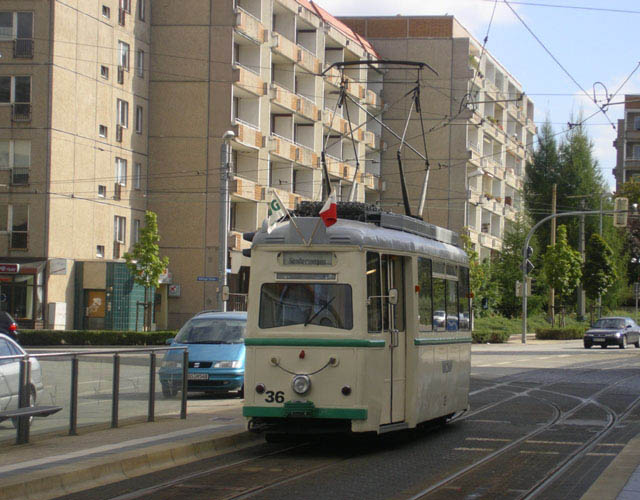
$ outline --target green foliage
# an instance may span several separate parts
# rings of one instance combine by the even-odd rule
[[[165,345],[167,339],[175,337],[176,331],[137,332],[133,331],[98,331],[82,330],[76,331],[54,330],[23,330],[20,333],[19,341],[21,345],[26,346],[110,346],[133,345]]]
[[[463,247],[469,258],[469,270],[470,290],[474,297],[474,307],[475,315],[480,317],[491,313],[498,301],[499,293],[497,283],[492,278],[492,263],[488,259],[483,262],[479,262],[478,254],[473,248],[471,241],[467,234],[464,232],[460,235],[463,242]],[[485,310],[479,306],[486,297],[489,305],[489,309]]]
[[[558,228],[557,235],[556,244],[548,246],[543,258],[542,273],[547,284],[555,289],[558,297],[562,303],[566,303],[568,298],[578,286],[582,273],[581,268],[582,264],[579,252],[572,249],[567,242],[567,234],[566,227],[562,225]]]
[[[158,232],[157,217],[155,213],[150,211],[146,211],[145,216],[145,226],[141,229],[139,241],[133,247],[132,252],[128,252],[124,254],[127,265],[136,283],[147,288],[158,287],[159,276],[164,273],[169,263],[169,257],[160,258],[159,253],[159,247],[158,243],[160,239]]]
[[[607,289],[611,287],[617,278],[615,265],[613,259],[613,252],[609,246],[602,237],[595,233],[590,236],[585,253],[585,261],[583,265],[583,284],[587,297],[594,300],[601,294],[605,293]]]
[[[493,261],[493,274],[499,294],[497,308],[498,312],[504,316],[509,317],[517,316],[522,311],[522,297],[515,297],[515,287],[516,281],[522,281],[522,271],[520,267],[522,263],[522,252],[526,236],[530,229],[530,227],[523,218],[519,217],[511,228],[505,232],[502,251],[498,257]]]
[[[587,328],[575,327],[569,327],[567,328],[558,328],[536,329],[536,339],[541,340],[559,340],[582,339]]]

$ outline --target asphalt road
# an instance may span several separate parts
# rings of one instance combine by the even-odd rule
[[[640,349],[583,349],[580,341],[473,346],[471,412],[444,426],[364,438],[344,438],[259,445],[255,447],[66,497],[70,500],[85,498],[221,499],[241,498],[288,499],[364,498],[369,499],[467,498],[506,499],[532,498],[557,499],[579,499],[622,449],[640,430]],[[206,405],[206,397],[198,402]]]

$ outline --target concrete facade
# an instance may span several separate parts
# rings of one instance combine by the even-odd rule
[[[617,132],[617,136],[613,144],[617,151],[616,160],[616,165],[613,171],[616,181],[616,190],[620,188],[622,184],[632,179],[636,180],[640,179],[640,95],[636,94],[625,95],[624,118],[618,121]]]
[[[368,40],[383,59],[421,61],[429,64],[438,74],[423,69],[420,84],[421,106],[427,138],[427,146],[430,168],[427,196],[422,216],[429,222],[460,232],[467,232],[481,259],[490,258],[493,253],[501,250],[503,237],[522,209],[521,191],[525,172],[525,163],[531,153],[536,132],[533,102],[527,97],[518,81],[451,16],[395,17],[340,18],[349,26]],[[381,176],[387,188],[382,194],[382,206],[397,212],[401,196],[396,154],[400,142],[387,131],[383,131],[382,139],[388,146],[383,155]],[[425,177],[425,161],[405,148],[404,165],[412,213],[416,214]],[[396,71],[386,73],[382,97],[386,103],[395,103],[414,87],[415,72],[406,71],[403,79]],[[420,151],[424,150],[419,117],[414,113],[407,130],[407,142]],[[397,131],[406,118],[408,103],[397,110],[388,110],[383,115],[383,121]]]
[[[420,60],[435,68],[439,76],[423,70],[420,92],[431,166],[424,219],[456,231],[468,230],[483,259],[500,250],[503,233],[518,212],[527,148],[534,141],[533,107],[514,78],[480,46],[452,17],[337,19],[308,0],[118,0],[50,2],[35,0],[3,0],[0,10],[0,200],[0,264],[12,264],[0,269],[0,309],[11,311],[23,327],[83,327],[82,310],[98,290],[86,288],[86,283],[108,283],[108,278],[76,279],[76,264],[82,261],[85,274],[92,262],[119,262],[135,241],[147,208],[158,214],[161,254],[170,257],[170,269],[155,312],[159,328],[176,328],[196,312],[217,306],[221,174],[225,173],[221,156],[224,132],[233,131],[228,235],[228,264],[233,308],[244,308],[249,276],[249,259],[241,253],[250,246],[241,235],[262,225],[273,189],[290,210],[301,200],[323,200],[321,153],[325,149],[329,175],[339,199],[373,203],[403,213],[396,157],[398,142],[366,113],[379,115],[387,126],[401,131],[410,105],[394,106],[410,88],[416,71],[361,65],[339,70],[332,63],[384,58]],[[426,166],[413,152],[405,151],[405,168],[413,214],[417,209]],[[420,124],[414,115],[407,132],[408,143],[422,151]],[[336,107],[340,86],[360,105]]]

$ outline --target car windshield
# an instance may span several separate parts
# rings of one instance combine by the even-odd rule
[[[191,319],[181,328],[176,337],[176,342],[188,344],[221,344],[242,343],[245,335],[246,327],[246,321],[242,319],[232,319],[197,317]]]
[[[264,283],[261,289],[259,324],[260,328],[272,328],[291,325],[314,325],[351,330],[353,326],[352,295],[351,286],[344,284],[331,284],[319,283],[315,284],[297,283]]]
[[[617,329],[625,327],[625,319],[609,318],[601,318],[594,323],[594,328],[609,329]]]

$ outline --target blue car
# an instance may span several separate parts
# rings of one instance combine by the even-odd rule
[[[244,397],[245,337],[247,316],[246,312],[202,312],[190,319],[179,331],[177,335],[171,342],[171,346],[187,346],[189,355],[188,380],[188,391],[194,391],[221,394],[236,391],[240,397]],[[171,350],[165,355],[159,373],[163,396],[168,397],[175,396],[182,386],[182,350]]]

